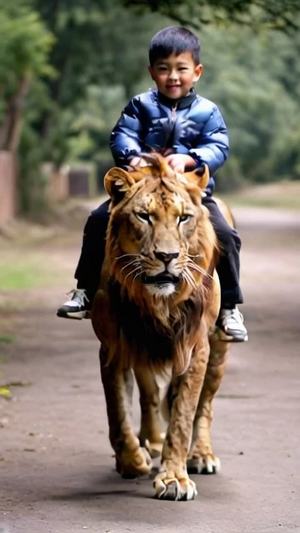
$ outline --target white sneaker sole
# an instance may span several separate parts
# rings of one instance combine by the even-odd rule
[[[223,330],[218,327],[216,328],[216,332],[220,341],[236,343],[245,342],[249,341],[248,340],[248,334],[244,335],[243,334],[239,335],[231,336],[233,335],[226,334]]]
[[[86,310],[85,311],[71,312],[64,312],[66,313],[60,312],[62,313],[57,312],[57,316],[63,318],[80,320],[86,318],[86,316],[88,313]]]

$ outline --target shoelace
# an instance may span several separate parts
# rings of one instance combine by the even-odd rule
[[[89,302],[89,300],[86,294],[86,293],[85,289],[73,289],[66,294],[68,295],[73,295],[71,296],[71,300],[77,299],[75,300],[81,305],[79,306],[84,306],[86,301],[88,304]]]
[[[243,316],[237,308],[233,308],[235,309],[223,309],[222,313],[222,317],[223,321],[226,320],[228,326],[229,325],[234,325],[241,322],[243,323],[244,321]]]

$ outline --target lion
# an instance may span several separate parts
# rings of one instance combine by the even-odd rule
[[[220,462],[213,452],[210,434],[212,418],[212,401],[223,376],[228,343],[221,341],[215,325],[220,305],[220,286],[215,269],[218,246],[208,211],[200,202],[209,178],[208,167],[180,174],[171,169],[161,155],[153,154],[146,156],[149,166],[129,171],[116,167],[109,170],[104,179],[105,188],[111,199],[109,224],[107,231],[105,256],[100,287],[96,295],[92,311],[93,328],[101,343],[100,355],[101,375],[105,393],[109,426],[109,438],[115,453],[117,471],[124,477],[134,477],[151,473],[152,458],[161,453],[161,467],[153,482],[156,498],[172,500],[193,500],[197,494],[196,484],[187,473],[214,473],[220,470]],[[141,411],[141,428],[137,437],[130,418],[133,374],[138,385]],[[168,419],[165,436],[162,431],[162,412]]]

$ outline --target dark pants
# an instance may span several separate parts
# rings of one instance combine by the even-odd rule
[[[231,307],[236,304],[243,302],[243,296],[239,285],[240,269],[240,263],[239,254],[241,246],[241,240],[236,230],[229,225],[220,211],[218,206],[212,196],[207,196],[202,199],[202,203],[206,206],[210,214],[210,218],[218,239],[220,248],[220,254],[217,266],[217,271],[219,276],[221,288],[221,307]]]
[[[226,221],[213,198],[210,196],[205,196],[202,201],[209,211],[211,220],[220,244],[221,253],[217,268],[220,280],[221,288],[221,307],[229,307],[242,302],[243,298],[239,285],[239,270],[240,266],[239,257],[241,242],[236,230],[231,228]],[[104,258],[105,248],[105,237],[109,217],[108,210],[109,201],[106,201],[91,213],[85,225],[80,259],[74,276],[78,280],[77,287],[86,289],[89,299],[92,300],[99,284],[100,274]]]

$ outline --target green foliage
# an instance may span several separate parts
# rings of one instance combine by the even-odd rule
[[[32,0],[33,7],[38,10],[48,28],[55,36],[55,44],[51,52],[50,61],[57,74],[56,78],[48,79],[42,78],[39,83],[33,84],[27,107],[24,112],[25,124],[20,149],[23,181],[21,193],[22,205],[26,211],[39,208],[43,209],[43,183],[38,168],[41,161],[52,161],[58,168],[63,162],[84,159],[93,159],[98,165],[103,159],[112,161],[108,145],[110,132],[128,98],[134,93],[136,85],[144,78],[147,64],[147,57],[145,53],[145,44],[150,38],[154,28],[159,26],[157,20],[153,15],[144,16],[142,24],[139,17],[133,16],[116,1],[113,6],[106,0],[90,0],[83,5],[82,0],[74,0],[71,5],[67,1]],[[122,20],[122,31],[116,22]]]
[[[126,101],[125,94],[125,88],[121,85],[113,85],[109,87],[100,85],[90,85],[87,89],[85,98],[77,103],[77,112],[73,119],[71,126],[71,136],[69,142],[69,147],[70,159],[75,160],[82,158],[87,159],[92,158],[99,164],[102,158],[107,158],[110,131],[111,125],[115,123],[120,113],[121,108]]]
[[[300,35],[292,30],[299,25],[299,0],[152,0],[83,0],[16,0],[10,3],[0,0],[0,142],[12,98],[18,94],[22,80],[29,80],[29,93],[23,93],[20,109],[23,127],[19,149],[21,206],[26,211],[45,209],[45,181],[40,169],[42,162],[50,161],[58,167],[63,163],[84,160],[93,161],[99,166],[111,158],[108,143],[110,132],[124,105],[130,97],[152,85],[147,70],[147,47],[151,36],[162,27],[175,23],[182,23],[198,30],[202,44],[205,72],[196,90],[220,106],[229,127],[231,143],[231,156],[224,169],[218,173],[218,180],[221,188],[236,187],[247,181],[267,181],[288,177],[299,180],[300,174],[298,103],[300,98],[299,73]],[[266,31],[270,27],[286,30],[282,32]]]
[[[172,19],[182,25],[187,25],[199,30],[210,24],[219,25],[229,25],[236,24],[240,26],[249,26],[255,29],[265,27],[279,30],[292,31],[299,29],[299,25],[294,17],[299,14],[300,10],[299,0],[183,0],[123,0],[124,5],[139,9],[143,12],[148,10],[159,13]]]
[[[0,86],[2,89],[2,107],[5,102],[5,96],[12,96],[18,88],[20,80],[25,77],[31,79],[36,76],[52,75],[54,71],[47,61],[49,50],[53,42],[53,37],[46,30],[40,19],[39,14],[31,10],[22,1],[8,2],[1,0],[0,5]]]
[[[231,143],[231,155],[228,162],[219,174],[219,182],[223,189],[233,183],[237,184],[242,180],[262,182],[285,178],[300,179],[300,158],[299,151],[300,127],[298,118],[299,86],[297,81],[299,68],[288,68],[293,64],[300,51],[300,37],[295,35],[293,39],[286,35],[275,33],[271,34],[263,33],[254,38],[251,30],[244,29],[242,36],[238,30],[233,31],[206,29],[201,34],[203,45],[203,62],[207,67],[199,85],[200,93],[220,104],[229,127]]]
[[[27,95],[34,80],[42,76],[50,76],[54,75],[54,70],[48,62],[48,56],[50,48],[53,43],[53,37],[45,28],[38,14],[29,8],[24,0],[18,0],[9,3],[0,0],[0,150],[8,150],[14,152],[18,150],[22,126],[23,112]]]

